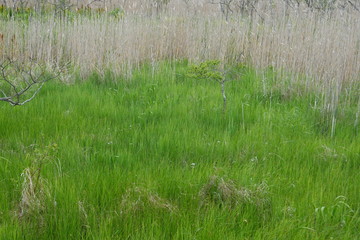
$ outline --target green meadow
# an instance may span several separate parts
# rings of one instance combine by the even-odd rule
[[[147,64],[126,78],[108,72],[103,75],[93,74],[84,79],[77,77],[74,83],[68,85],[54,81],[47,83],[36,98],[26,105],[15,108],[3,102],[0,107],[0,239],[285,239],[360,239],[360,164],[360,136],[355,114],[356,102],[345,105],[336,112],[336,129],[331,117],[320,107],[322,99],[315,93],[299,91],[288,95],[276,90],[276,78],[272,68],[265,71],[270,84],[265,91],[261,77],[251,68],[242,66],[237,67],[238,74],[226,84],[227,108],[224,112],[220,86],[217,82],[189,78],[187,74],[189,67],[187,62],[161,62],[154,68]]]

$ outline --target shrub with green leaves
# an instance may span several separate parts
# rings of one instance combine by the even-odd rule
[[[225,91],[225,83],[228,81],[234,80],[237,74],[233,67],[228,67],[225,69],[222,65],[220,60],[207,60],[197,65],[193,65],[189,67],[188,76],[191,78],[199,80],[212,80],[218,82],[221,86],[221,92],[223,100],[223,112],[225,112],[227,107],[227,99]]]
[[[201,63],[197,65],[192,65],[189,70],[188,75],[191,78],[202,80],[212,80],[216,81],[220,83],[224,80],[224,76],[222,72],[220,70],[220,60],[209,60]]]

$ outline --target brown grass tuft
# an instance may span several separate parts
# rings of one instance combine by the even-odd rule
[[[19,205],[19,209],[17,213],[19,220],[24,221],[31,221],[32,223],[36,223],[40,226],[42,226],[44,222],[43,215],[46,209],[46,199],[48,195],[44,181],[39,172],[38,169],[27,168],[22,172],[23,182],[22,186],[21,199]]]
[[[209,180],[201,189],[199,193],[200,201],[200,207],[206,207],[216,205],[220,207],[231,208],[246,206],[252,206],[261,212],[268,214],[271,210],[271,201],[269,197],[268,187],[266,183],[262,183],[258,185],[256,185],[251,189],[243,187],[239,187],[231,180],[225,180],[224,178],[216,176],[211,176]]]
[[[83,237],[84,236],[88,233],[90,229],[90,225],[88,219],[88,214],[83,201],[78,201],[78,206],[80,217],[81,229]]]
[[[17,209],[16,215],[20,221],[25,221],[37,227],[41,227],[45,224],[44,220],[47,208],[47,203],[50,198],[50,194],[49,189],[46,182],[42,176],[43,165],[48,162],[54,159],[54,155],[57,150],[57,144],[52,144],[40,148],[35,146],[33,152],[29,154],[32,160],[30,167],[24,169],[21,175],[23,180],[21,191],[21,197],[18,210]]]
[[[156,193],[153,193],[146,189],[138,187],[134,187],[127,190],[122,198],[121,205],[121,212],[124,214],[140,214],[146,211],[161,210],[170,213],[174,213],[178,211],[178,208],[167,200],[158,196]]]

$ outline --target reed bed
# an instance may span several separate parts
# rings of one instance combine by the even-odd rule
[[[285,91],[300,85],[302,89],[319,92],[324,100],[324,106],[331,111],[337,108],[341,93],[347,94],[357,92],[360,69],[360,21],[358,12],[344,9],[320,10],[310,9],[303,4],[290,6],[287,1],[257,1],[250,9],[226,14],[220,10],[219,5],[204,1],[181,1],[173,0],[160,11],[154,1],[99,1],[96,6],[105,13],[91,16],[76,15],[71,17],[60,17],[34,18],[25,23],[15,20],[0,22],[3,37],[1,55],[18,58],[34,58],[47,63],[57,65],[70,62],[84,77],[95,71],[103,72],[109,70],[121,75],[131,75],[133,69],[138,67],[143,63],[152,63],[154,67],[158,61],[186,59],[193,63],[210,59],[219,59],[225,63],[250,65],[259,70],[275,69],[277,73],[276,86]],[[109,13],[118,6],[122,13],[115,16]],[[269,88],[268,79],[263,80],[265,94]]]

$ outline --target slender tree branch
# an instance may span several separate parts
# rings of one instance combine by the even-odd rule
[[[23,105],[33,100],[42,88],[46,82],[56,78],[60,75],[61,69],[56,73],[54,71],[50,74],[55,74],[51,76],[46,76],[46,71],[45,67],[37,63],[30,59],[30,64],[21,63],[8,59],[0,63],[0,92],[3,96],[0,100],[8,103],[14,106]]]
[[[359,12],[360,10],[359,9],[352,1],[348,0],[348,2],[355,10]]]

